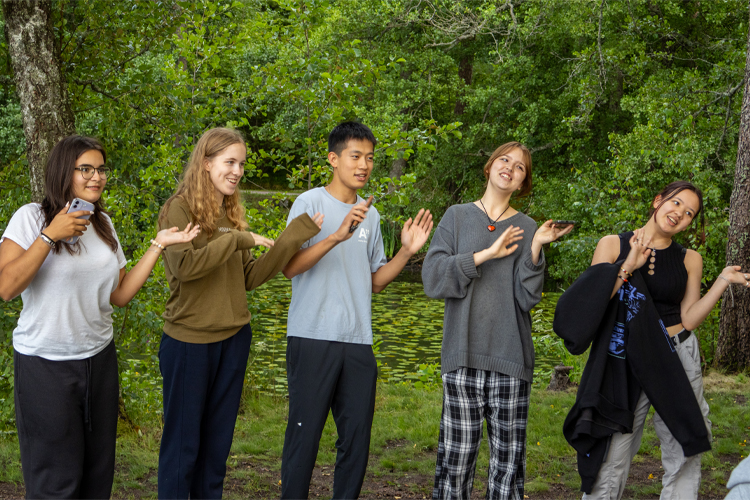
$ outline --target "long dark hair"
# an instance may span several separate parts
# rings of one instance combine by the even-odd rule
[[[676,196],[679,192],[687,190],[695,193],[699,201],[699,206],[696,213],[693,218],[693,222],[699,214],[700,216],[700,229],[699,236],[701,245],[705,242],[705,229],[703,197],[702,191],[689,181],[675,181],[665,186],[654,198],[654,202],[659,196],[661,201],[655,209],[652,202],[649,214],[650,218],[668,201]]]
[[[46,163],[45,180],[45,196],[41,204],[41,208],[44,219],[44,227],[48,227],[54,218],[74,197],[72,184],[73,178],[76,174],[75,165],[78,158],[87,151],[93,150],[100,151],[106,163],[106,153],[103,146],[97,139],[78,135],[72,135],[61,140],[53,148]],[[104,204],[101,198],[95,204],[94,214],[90,218],[91,224],[99,237],[116,253],[118,245],[113,227],[107,220]],[[80,253],[79,242],[72,245],[59,240],[52,251],[58,254],[62,246],[72,255]]]

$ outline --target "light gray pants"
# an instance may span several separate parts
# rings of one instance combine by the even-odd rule
[[[584,500],[618,500],[623,496],[631,462],[639,450],[645,421],[651,405],[644,392],[642,392],[635,410],[633,432],[628,434],[617,433],[612,436],[608,453],[602,466],[591,493],[582,495]],[[685,457],[681,446],[672,435],[657,412],[653,419],[656,432],[660,440],[664,473],[662,481],[663,487],[660,500],[682,500],[697,499],[701,476],[701,454]],[[696,335],[692,335],[677,346],[676,350],[689,379],[702,412],[710,436],[711,423],[708,417],[709,408],[703,394],[703,384],[700,363],[699,343]]]

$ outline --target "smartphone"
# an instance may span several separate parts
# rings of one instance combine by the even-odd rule
[[[70,213],[83,210],[93,212],[95,208],[94,205],[84,200],[75,197],[71,203],[67,213]],[[63,241],[69,244],[75,244],[79,237],[77,236],[73,236]],[[91,215],[90,214],[85,214],[77,218],[90,219]]]
[[[577,221],[571,220],[553,220],[552,223],[558,226],[565,226],[574,225],[578,222]]]
[[[372,204],[374,199],[374,196],[370,195],[367,200],[366,200],[365,206],[369,208]],[[359,224],[358,222],[353,222],[349,230],[349,233],[352,233],[358,228]]]

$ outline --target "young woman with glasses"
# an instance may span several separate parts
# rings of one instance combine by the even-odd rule
[[[14,214],[0,240],[0,295],[6,302],[21,294],[23,307],[13,335],[16,419],[27,498],[109,498],[113,482],[119,390],[116,353],[113,341],[112,305],[125,306],[144,284],[164,248],[192,240],[199,232],[198,226],[187,226],[182,232],[174,228],[159,231],[142,258],[128,273],[125,269],[126,260],[111,220],[105,211],[101,196],[109,176],[104,147],[95,139],[75,135],[61,140],[50,153],[45,172],[45,196],[41,204],[33,203],[23,206]],[[76,198],[92,203],[94,211],[80,210],[68,213],[71,201]],[[65,242],[72,237],[78,237],[74,244]]]

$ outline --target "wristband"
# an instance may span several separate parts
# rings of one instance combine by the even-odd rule
[[[50,238],[45,234],[42,232],[40,232],[40,237],[49,247],[53,249],[56,247],[56,243]]]
[[[624,278],[618,274],[618,276],[616,276],[624,282],[624,283],[628,283],[628,280],[625,278]]]
[[[632,273],[628,271],[622,267],[621,266],[620,270],[625,273],[628,277],[632,277]]]

